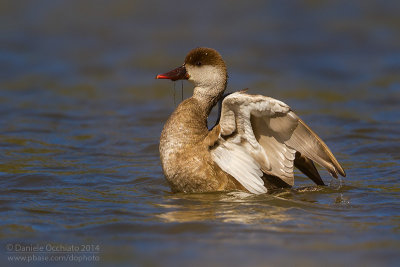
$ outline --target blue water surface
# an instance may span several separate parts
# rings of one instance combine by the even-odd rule
[[[0,241],[0,262],[2,266],[19,265],[54,265],[153,266],[397,266],[400,259],[400,37],[400,2],[394,1],[206,1],[50,1],[3,1],[0,5]],[[227,63],[229,76],[228,92],[249,88],[249,92],[278,98],[291,106],[326,142],[346,170],[347,177],[338,182],[321,170],[328,187],[316,187],[300,173],[296,173],[295,190],[288,190],[272,195],[251,195],[238,192],[198,194],[172,194],[164,178],[159,160],[158,143],[163,124],[181,99],[190,97],[192,86],[187,82],[157,81],[154,76],[181,65],[187,52],[198,45],[218,49]],[[78,246],[81,252],[62,251],[22,252],[18,248],[49,245],[56,248]],[[213,112],[210,123],[216,120]],[[38,256],[49,257],[48,262]]]

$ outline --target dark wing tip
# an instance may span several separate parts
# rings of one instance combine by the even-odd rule
[[[297,168],[313,181],[315,184],[320,185],[325,185],[325,184],[320,176],[320,175],[313,162],[313,161],[302,155],[301,154],[300,152],[296,151],[294,163],[295,167]]]
[[[346,177],[346,173],[340,164],[339,165],[340,168],[338,170],[339,174],[343,177]]]
[[[346,174],[344,170],[333,154],[325,143],[308,125],[303,121],[299,118],[299,125],[300,125],[306,129],[318,142],[320,146],[325,153],[325,155],[329,158],[328,162],[333,165],[333,171],[330,171],[333,177],[338,178],[338,174],[339,174],[345,178]]]

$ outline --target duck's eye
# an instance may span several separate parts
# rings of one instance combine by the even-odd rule
[[[196,66],[201,66],[202,64],[199,60],[197,63],[196,61]]]

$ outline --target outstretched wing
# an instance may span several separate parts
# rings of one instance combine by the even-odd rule
[[[221,130],[217,144],[211,150],[212,157],[221,169],[230,174],[248,190],[253,193],[263,193],[267,192],[263,179],[264,174],[271,175],[279,178],[289,185],[294,185],[294,176],[293,171],[294,165],[307,175],[318,184],[324,184],[313,164],[313,161],[324,167],[336,178],[339,174],[345,177],[345,172],[324,142],[284,103],[275,99],[259,95],[250,95],[243,92],[232,93],[223,100],[219,125]]]

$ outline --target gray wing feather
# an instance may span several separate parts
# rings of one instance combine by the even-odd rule
[[[278,114],[275,116],[270,118],[269,125],[265,125],[264,127],[254,127],[256,137],[257,136],[272,136],[276,138],[277,142],[285,144],[291,148],[301,153],[301,155],[315,162],[325,168],[331,173],[333,177],[337,178],[339,174],[345,177],[345,173],[342,167],[338,162],[328,147],[315,132],[310,129],[293,111],[290,111],[286,114]]]

